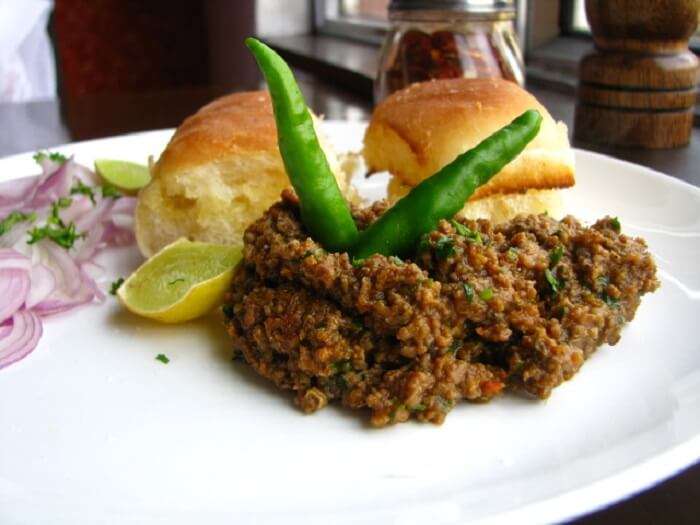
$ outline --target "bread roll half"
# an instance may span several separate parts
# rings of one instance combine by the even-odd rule
[[[370,171],[389,171],[394,177],[389,188],[389,196],[394,200],[499,129],[528,109],[537,109],[544,118],[539,133],[518,157],[510,163],[488,183],[477,190],[465,208],[479,209],[482,216],[497,220],[507,220],[517,212],[538,213],[546,210],[555,215],[561,206],[561,196],[551,191],[541,194],[537,190],[553,190],[574,185],[574,156],[569,144],[566,125],[553,120],[549,113],[532,95],[515,84],[501,79],[460,79],[421,82],[393,94],[376,107],[365,135],[363,155]],[[471,203],[491,197],[478,208]]]
[[[262,214],[279,197],[281,190],[290,185],[277,145],[276,127],[269,94],[264,91],[231,94],[216,100],[185,120],[177,130],[152,170],[153,181],[139,193],[135,215],[137,244],[147,258],[166,245],[181,237],[208,242],[228,244],[241,243],[244,229]],[[317,134],[342,191],[347,191],[347,183],[341,175],[336,156],[317,128]]]

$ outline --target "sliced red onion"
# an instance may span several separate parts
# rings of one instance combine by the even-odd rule
[[[115,201],[112,212],[115,214],[126,214],[130,216],[133,216],[137,203],[137,199],[133,197],[123,196]]]
[[[26,356],[36,345],[42,331],[40,316],[54,315],[93,301],[102,301],[106,297],[99,279],[105,270],[93,262],[93,258],[106,246],[122,246],[134,243],[133,227],[136,198],[126,196],[116,199],[104,199],[96,186],[101,182],[95,173],[70,159],[62,164],[43,158],[40,162],[43,171],[42,175],[13,180],[0,185],[0,219],[12,211],[31,212],[36,214],[35,225],[43,226],[51,211],[51,206],[58,198],[71,196],[71,205],[60,210],[60,217],[65,225],[73,224],[78,233],[84,234],[69,251],[47,239],[31,245],[27,245],[27,232],[33,225],[21,222],[0,237],[0,369]],[[87,195],[71,195],[70,191],[77,179],[94,189],[94,201]]]
[[[127,246],[133,244],[135,237],[133,231],[116,227],[113,223],[108,223],[103,234],[102,240],[106,245],[114,247]]]
[[[20,360],[34,350],[43,332],[41,321],[35,313],[26,309],[22,309],[15,313],[12,318],[12,323],[8,332],[4,326],[0,333],[0,369]]]
[[[72,160],[68,160],[47,176],[45,180],[37,187],[35,195],[29,203],[30,207],[35,208],[48,205],[58,199],[69,195],[72,184],[72,177],[69,170]]]
[[[8,248],[0,248],[0,269],[20,269],[29,272],[31,268],[31,262],[29,258],[16,250]]]
[[[100,302],[104,301],[106,297],[105,294],[98,284],[98,279],[104,275],[104,268],[93,262],[86,262],[81,265],[81,273],[86,285],[90,287],[94,295],[94,299]]]
[[[29,274],[31,281],[31,288],[27,296],[25,303],[26,308],[31,309],[39,303],[44,300],[52,293],[56,286],[56,280],[54,274],[49,268],[42,264],[38,263],[32,267]]]
[[[102,223],[98,223],[85,232],[85,236],[77,245],[77,249],[75,252],[74,257],[77,262],[83,262],[92,258],[100,249],[104,247],[103,237],[105,229]]]
[[[91,212],[94,206],[88,195],[73,195],[70,206],[61,210],[59,215],[66,224],[73,222]]]
[[[132,244],[135,240],[134,233],[134,212],[136,205],[136,199],[132,197],[122,197],[115,202],[111,210],[111,214],[107,223],[103,239],[108,246],[126,246]]]
[[[63,163],[63,162],[51,160],[49,157],[46,156],[41,159],[37,161],[42,169],[42,175],[45,176],[49,175],[57,170]]]
[[[8,207],[8,213],[22,206],[25,201],[32,197],[41,181],[41,176],[29,176],[0,183],[0,216],[4,216],[3,209]]]
[[[4,323],[0,325],[0,340],[2,339],[10,333],[12,329],[12,323],[11,321],[8,323]]]
[[[0,323],[11,317],[25,302],[30,289],[31,281],[27,270],[12,268],[0,269],[0,297],[5,298],[0,305]]]
[[[74,221],[77,232],[86,232],[92,229],[96,225],[104,221],[111,211],[114,201],[113,199],[99,199],[93,208],[82,216]]]
[[[76,162],[72,162],[70,168],[70,172],[73,177],[80,180],[84,184],[90,186],[99,186],[101,183],[100,177],[93,171],[85,166]]]
[[[111,220],[112,222],[117,228],[129,230],[133,231],[135,221],[133,215],[124,213],[113,213]]]
[[[33,307],[34,311],[43,316],[58,314],[92,301],[95,297],[94,288],[90,279],[70,256],[66,250],[46,241],[42,241],[39,245],[41,260],[53,273],[56,283],[54,290],[43,300]]]
[[[26,240],[27,236],[27,229],[26,224],[20,223],[15,225],[14,227],[0,236],[0,249],[8,248],[12,248],[21,241]]]
[[[66,312],[75,308],[86,304],[95,299],[94,284],[81,280],[78,292],[72,296],[58,295],[55,291],[50,296],[33,307],[32,310],[42,317],[54,315]]]

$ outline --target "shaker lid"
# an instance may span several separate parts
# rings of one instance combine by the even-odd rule
[[[446,10],[479,13],[514,12],[514,0],[391,0],[389,11],[433,10]]]

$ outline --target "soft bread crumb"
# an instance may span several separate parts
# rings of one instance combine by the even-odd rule
[[[520,214],[537,214],[546,213],[556,219],[562,218],[565,214],[563,194],[564,190],[539,190],[535,189],[516,194],[500,194],[469,200],[462,210],[458,214],[470,219],[484,218],[496,223],[505,222]],[[392,204],[409,192],[412,187],[402,183],[398,178],[391,178],[388,189],[388,198]]]
[[[136,211],[136,236],[139,247],[144,256],[149,257],[163,247],[181,237],[200,241],[225,244],[242,244],[243,230],[278,199],[282,190],[290,185],[277,147],[276,128],[268,94],[263,92],[233,94],[213,102],[185,121],[178,129],[161,157],[152,169],[153,181],[139,193]],[[342,192],[348,189],[347,181],[327,140],[319,131],[317,126],[317,134]]]

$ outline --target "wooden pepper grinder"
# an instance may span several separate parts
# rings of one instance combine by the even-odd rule
[[[596,49],[581,60],[579,68],[579,85],[574,134],[576,139],[586,142],[653,149],[679,147],[688,143],[692,129],[699,67],[698,58],[688,48],[688,42],[698,24],[698,0],[586,0],[585,6]]]

